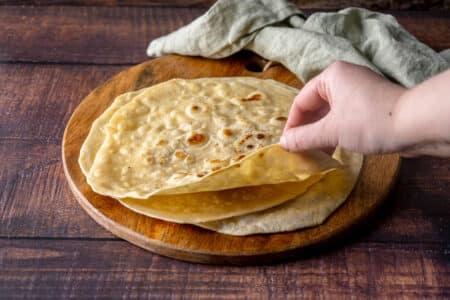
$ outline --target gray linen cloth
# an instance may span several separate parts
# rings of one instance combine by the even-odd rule
[[[159,56],[167,54],[176,54],[214,58],[228,57],[242,49],[250,50],[269,60],[281,63],[305,82],[312,78],[333,62],[341,60],[365,66],[394,80],[407,87],[411,87],[436,74],[449,68],[450,63],[446,59],[450,58],[450,51],[440,54],[419,41],[409,33],[390,15],[378,13],[359,8],[349,8],[330,13],[315,13],[306,18],[294,4],[284,0],[219,0],[204,14],[186,26],[172,33],[154,40],[148,45],[147,56]]]

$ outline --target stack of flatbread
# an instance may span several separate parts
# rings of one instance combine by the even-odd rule
[[[120,95],[112,104],[93,124],[80,152],[79,163],[88,183],[96,193],[112,197],[131,210],[155,218],[178,223],[188,223],[230,235],[244,235],[288,231],[320,224],[344,201],[354,186],[362,165],[362,155],[337,149],[332,157],[320,151],[307,151],[300,153],[291,153],[282,149],[278,142],[285,124],[291,104],[298,90],[279,82],[248,77],[231,77],[225,78],[174,79],[148,88]]]

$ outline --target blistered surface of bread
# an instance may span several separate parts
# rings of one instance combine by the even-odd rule
[[[298,170],[290,174],[281,172],[277,179],[265,174],[250,174],[247,168],[234,171],[232,180],[226,180],[226,171],[232,167],[239,168],[241,163],[247,160],[251,171],[254,165],[262,162],[276,167],[278,159],[270,157],[258,160],[255,154],[261,152],[263,148],[278,142],[291,104],[298,90],[272,80],[264,80],[248,77],[232,77],[230,78],[205,78],[189,80],[176,79],[136,92],[132,99],[122,100],[122,106],[114,112],[108,123],[102,129],[103,144],[96,148],[95,158],[89,168],[85,167],[88,182],[96,192],[118,198],[130,197],[140,199],[145,199],[154,194],[169,194],[205,191],[252,185],[271,184],[305,179],[312,174],[323,171],[334,166],[327,159],[307,156],[297,158],[295,154],[283,153],[295,160],[305,161]],[[217,177],[221,184],[214,186],[200,184],[207,181]],[[83,154],[91,160],[94,154]],[[272,151],[267,154],[278,153],[282,150]]]

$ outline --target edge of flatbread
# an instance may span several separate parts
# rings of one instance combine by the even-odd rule
[[[312,186],[303,194],[278,206],[254,213],[211,222],[199,223],[194,225],[211,230],[226,234],[239,236],[262,233],[269,233],[289,231],[315,226],[322,224],[339,206],[343,204],[353,189],[356,183],[363,164],[363,155],[343,150],[338,148],[333,156],[347,167],[337,170],[326,175],[323,179]]]

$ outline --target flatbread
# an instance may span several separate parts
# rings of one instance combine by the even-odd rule
[[[81,169],[84,175],[87,177],[91,168],[98,150],[101,146],[105,139],[106,135],[106,126],[109,121],[115,112],[120,108],[131,101],[135,96],[139,94],[139,91],[134,91],[123,94],[117,97],[109,107],[94,121],[88,134],[80,150],[79,163]]]
[[[347,151],[341,149],[337,149],[333,156],[347,167],[336,170],[326,175],[322,180],[315,184],[305,193],[276,207],[254,213],[216,221],[197,224],[198,226],[226,234],[240,236],[261,233],[269,233],[290,231],[302,228],[315,226],[323,223],[346,199],[354,187],[363,164],[363,155]]]
[[[119,199],[120,203],[131,210],[144,215],[155,218],[177,223],[186,223],[193,224],[197,223],[223,219],[259,211],[281,204],[305,192],[312,186],[323,178],[324,174],[319,174],[310,177],[302,182],[287,183],[272,185],[263,185],[252,187],[243,187],[235,189],[224,190],[213,192],[205,192],[184,194],[164,195],[155,195],[148,199],[135,199],[131,198]]]
[[[90,133],[80,154],[80,164],[86,175],[87,181],[95,192],[117,198],[149,199],[153,194],[178,194],[231,189],[240,187],[303,181],[313,175],[326,172],[339,166],[339,163],[320,151],[310,151],[302,153],[288,153],[276,144],[280,135],[293,98],[298,90],[272,80],[263,80],[250,77],[231,77],[227,78],[205,78],[189,80],[174,79],[120,98],[92,128],[90,132],[97,132],[102,128],[103,143],[98,147],[100,138]]]
[[[336,162],[327,157],[323,153],[312,151],[300,155],[287,153],[278,145],[270,145],[250,155],[228,170],[226,174],[222,174],[223,170],[205,178],[203,184],[212,189],[217,189],[222,191],[189,193],[184,186],[179,187],[178,192],[184,193],[160,196],[155,196],[145,199],[124,198],[119,200],[124,206],[145,215],[169,221],[181,223],[194,223],[211,221],[254,212],[278,205],[304,192],[312,185],[320,180],[326,174],[334,169]],[[124,94],[116,98],[112,104],[93,124],[80,153],[79,163],[85,175],[89,175],[97,153],[107,137],[107,127],[110,120],[117,111],[140,95],[144,95],[151,98],[156,89],[144,89]],[[297,177],[297,182],[269,185],[250,186],[260,181],[283,180],[279,178],[288,176],[292,178],[299,175],[304,177]],[[220,190],[231,178],[246,187],[226,190]],[[278,163],[279,168],[272,168],[277,157],[284,157]],[[320,166],[317,161],[330,162]],[[305,170],[303,175],[297,170]],[[190,184],[195,186],[198,182]],[[270,174],[266,170],[271,170]],[[245,176],[241,176],[244,171]]]

